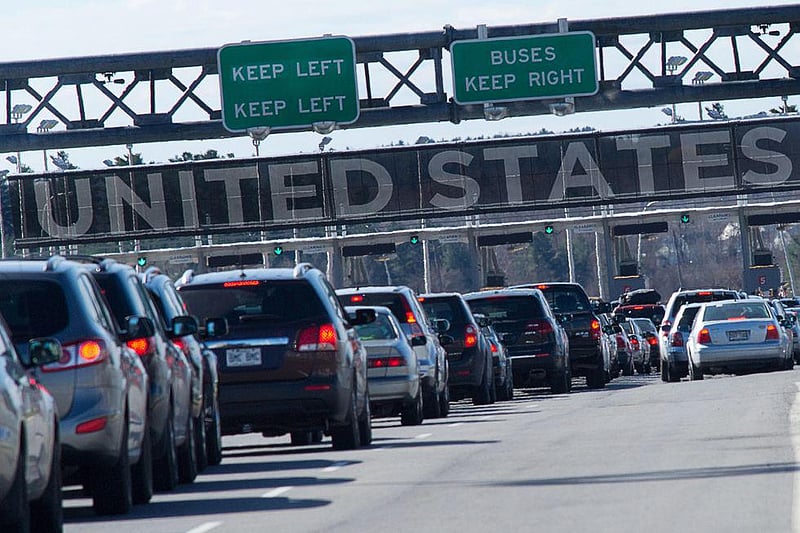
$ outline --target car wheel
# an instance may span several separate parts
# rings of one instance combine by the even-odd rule
[[[696,381],[703,380],[703,374],[700,368],[694,364],[689,357],[689,377],[691,381]]]
[[[660,376],[662,381],[664,382],[668,382],[670,381],[669,376],[669,369],[668,364],[666,361],[662,361],[660,367]]]
[[[450,412],[450,398],[449,385],[444,385],[442,392],[438,395],[439,413],[439,417],[443,418],[448,416]]]
[[[649,360],[643,364],[643,373],[646,375],[650,375],[652,371],[651,365]]]
[[[154,486],[157,491],[168,491],[173,489],[179,484],[178,469],[178,463],[175,443],[174,422],[171,407],[167,417],[165,429],[162,436],[162,440],[158,455],[154,466]]]
[[[184,442],[178,449],[178,460],[179,480],[183,483],[192,483],[196,478],[198,473],[195,438],[194,421],[193,417],[189,414],[186,425],[186,438]]]
[[[592,370],[586,377],[586,384],[589,389],[599,389],[604,388],[606,383],[605,376],[605,372],[603,367]]]
[[[291,431],[290,434],[290,439],[291,445],[296,446],[303,446],[310,445],[312,441],[312,436],[310,431]]]
[[[632,362],[633,361],[629,361],[623,369],[622,371],[622,375],[625,376],[632,376],[634,373],[634,366]]]
[[[152,448],[151,437],[149,427],[145,427],[143,437],[141,444],[141,452],[139,460],[136,464],[132,466],[132,478],[133,504],[143,504],[147,503],[151,500],[154,488],[153,471]]]
[[[25,475],[25,458],[27,454],[24,435],[21,432],[20,437],[19,456],[12,484],[5,498],[0,504],[0,525],[2,525],[2,531],[10,531],[23,533],[27,533],[30,528],[30,505],[27,495],[27,491]]]
[[[423,404],[421,391],[418,392],[415,398],[412,402],[403,405],[401,416],[401,425],[407,426],[414,425],[418,425],[422,423],[424,418],[423,415]]]
[[[63,527],[62,487],[61,468],[61,444],[57,435],[53,443],[50,476],[48,483],[43,493],[38,500],[31,502],[30,508],[31,532],[61,532]],[[54,421],[56,429],[59,422]]]
[[[488,368],[489,370],[487,371],[489,375],[487,379],[490,384],[490,398],[489,403],[492,404],[496,403],[497,399],[497,393],[496,386],[491,365],[489,365]]]
[[[203,413],[201,413],[193,422],[195,434],[194,438],[195,448],[195,453],[197,464],[197,468],[198,472],[202,472],[208,465],[206,426]]]
[[[564,394],[569,392],[571,388],[571,374],[569,370],[570,369],[566,369],[556,376],[551,383],[550,389],[552,394]]]
[[[221,463],[222,457],[222,442],[220,418],[219,412],[218,399],[214,397],[211,401],[211,405],[206,413],[206,451],[209,465],[217,465]]]
[[[514,390],[513,379],[510,373],[507,377],[506,390],[507,390],[506,395],[507,400],[509,401],[513,400],[514,396]]]
[[[364,401],[365,405],[362,413],[359,418],[359,435],[360,439],[359,441],[361,446],[368,446],[371,444],[372,440],[371,411],[369,399],[369,395],[368,391],[365,395]]]
[[[332,426],[331,431],[332,445],[334,450],[348,450],[357,449],[360,443],[359,426],[359,422],[357,414],[356,393],[354,389],[351,395],[351,404],[348,411],[346,422],[344,425],[336,426]]]
[[[131,469],[129,459],[128,436],[128,422],[126,418],[123,422],[122,439],[119,456],[114,465],[105,468],[101,467],[93,468],[91,472],[91,481],[93,504],[93,508],[98,515],[120,515],[129,513],[133,506]]]
[[[484,368],[484,372],[480,383],[475,390],[472,397],[472,401],[474,405],[488,405],[491,401],[490,381],[492,381],[487,375],[487,373]]]

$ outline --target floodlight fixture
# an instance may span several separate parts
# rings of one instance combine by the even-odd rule
[[[508,108],[504,106],[497,106],[493,104],[489,103],[484,103],[484,118],[489,121],[497,121],[507,117],[508,115]]]
[[[324,151],[325,146],[329,144],[332,140],[332,138],[328,136],[324,136],[321,140],[318,146],[320,151]]]
[[[58,124],[58,121],[53,119],[43,119],[37,128],[37,133],[45,133],[47,132]]]
[[[574,98],[570,97],[566,97],[563,102],[557,102],[549,104],[550,112],[556,116],[564,116],[569,115],[575,113]]]
[[[262,141],[269,135],[270,131],[270,127],[254,127],[247,129],[247,134],[255,141]]]
[[[12,119],[18,121],[24,115],[32,110],[32,106],[28,104],[16,104],[12,109],[10,114]]]
[[[111,159],[106,159],[102,161],[105,165],[111,167],[116,166],[114,161],[110,160]]]
[[[687,59],[685,56],[672,56],[668,58],[665,67],[670,73],[674,73],[680,66],[686,63]]]
[[[672,117],[673,115],[672,109],[668,107],[663,107],[661,110],[661,112],[668,116]]]
[[[321,121],[319,122],[314,122],[312,125],[313,130],[317,133],[324,135],[326,135],[330,133],[336,129],[338,125],[336,121]]]
[[[10,172],[9,170],[5,169],[1,170],[0,171],[0,179],[5,178]]]
[[[709,71],[697,71],[692,81],[693,84],[702,84],[710,79],[713,75],[713,73]]]
[[[6,160],[15,165],[18,164],[19,160],[15,155],[10,155],[6,157]]]
[[[433,140],[427,136],[419,136],[417,140],[416,140],[414,144],[427,144],[433,142]]]

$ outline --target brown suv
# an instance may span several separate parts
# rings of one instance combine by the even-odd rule
[[[219,368],[219,397],[222,435],[259,432],[268,437],[289,433],[294,444],[306,444],[322,431],[331,435],[334,449],[351,449],[370,444],[372,437],[367,380],[367,356],[353,326],[374,320],[374,312],[362,311],[354,318],[348,317],[323,273],[304,262],[293,268],[267,268],[243,269],[194,275],[190,270],[175,283],[189,311],[204,323],[206,344],[217,356]]]

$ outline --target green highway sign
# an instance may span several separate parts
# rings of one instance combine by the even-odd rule
[[[470,104],[593,95],[598,91],[595,38],[593,33],[586,31],[518,37],[465,40],[453,42],[450,48],[454,90],[454,100],[459,104]]]
[[[218,64],[224,127],[233,132],[245,131],[250,128],[268,127],[274,129],[310,126],[318,122],[333,122],[344,124],[355,122],[360,114],[356,70],[355,45],[351,39],[339,36],[312,39],[233,44],[222,46],[218,52]]]

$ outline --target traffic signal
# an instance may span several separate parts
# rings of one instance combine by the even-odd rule
[[[544,227],[544,233],[548,235],[550,235],[554,233],[554,226],[549,224]]]
[[[680,222],[683,223],[689,223],[690,221],[690,215],[687,213],[682,213],[680,217]]]
[[[143,267],[146,266],[147,262],[147,258],[143,256],[141,256],[137,258],[137,264],[139,267]]]
[[[279,245],[274,247],[274,254],[277,256],[281,255],[283,252],[283,247]]]
[[[418,244],[420,241],[418,235],[411,235],[409,241],[412,244]]]

